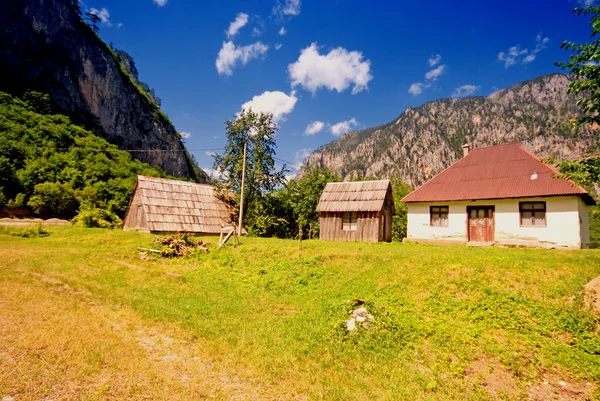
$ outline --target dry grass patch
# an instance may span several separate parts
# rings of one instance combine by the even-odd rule
[[[297,399],[292,393],[286,396],[284,390],[271,388],[251,378],[239,376],[234,368],[225,366],[217,355],[212,355],[200,340],[191,339],[188,332],[168,324],[141,319],[137,314],[128,308],[103,305],[94,300],[89,292],[74,289],[57,279],[40,274],[12,273],[2,270],[0,289],[3,299],[0,303],[0,372],[0,399],[13,396],[15,400],[68,400],[72,399],[93,400],[122,399],[136,400],[147,399],[165,400],[212,399],[222,400]]]

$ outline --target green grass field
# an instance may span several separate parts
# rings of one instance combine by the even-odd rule
[[[600,395],[600,342],[597,319],[582,307],[583,285],[600,274],[600,250],[573,251],[449,247],[394,243],[369,244],[304,241],[302,252],[292,240],[244,238],[241,246],[217,249],[215,237],[209,253],[178,260],[141,260],[137,247],[150,247],[153,235],[113,230],[56,228],[46,237],[18,238],[5,229],[0,235],[0,375],[0,397],[9,396],[19,399],[159,399],[470,400],[489,399],[576,400],[597,399]],[[362,299],[375,320],[349,333],[344,329],[355,298]]]

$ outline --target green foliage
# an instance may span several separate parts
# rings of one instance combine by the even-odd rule
[[[74,190],[69,183],[46,182],[35,185],[33,194],[27,204],[36,214],[40,215],[51,216],[64,219],[68,219],[72,218],[79,206],[79,201]]]
[[[15,208],[28,208],[34,212],[54,217],[70,218],[76,215],[79,204],[85,204],[91,209],[98,208],[123,217],[136,181],[136,175],[166,177],[165,173],[133,158],[129,153],[122,151],[90,132],[72,124],[68,117],[62,115],[42,114],[38,110],[49,110],[47,96],[37,93],[29,93],[24,95],[31,103],[0,92],[0,182],[7,206]]]
[[[273,158],[275,154],[275,134],[277,130],[277,126],[271,114],[260,114],[244,110],[236,120],[226,120],[226,128],[227,144],[223,154],[214,156],[214,168],[224,174],[219,183],[220,187],[234,192],[237,198],[240,199],[244,145],[247,145],[246,169],[244,195],[244,223],[249,232],[265,232],[265,227],[273,222],[264,221],[266,195],[284,182],[285,167],[278,171],[275,167],[275,162]]]
[[[294,219],[298,228],[302,228],[304,238],[318,238],[319,234],[319,214],[316,209],[321,195],[325,187],[328,182],[338,182],[343,180],[327,168],[312,167],[303,172],[300,178],[296,178],[290,181],[286,188]]]
[[[392,190],[395,208],[395,215],[393,216],[392,227],[392,240],[401,242],[407,235],[407,227],[408,209],[407,204],[400,200],[413,191],[413,188],[405,182],[404,182],[400,176],[396,174],[391,179]]]
[[[72,222],[75,226],[93,228],[120,228],[123,222],[117,215],[107,210],[93,207],[82,207],[77,215],[73,218]]]
[[[570,59],[566,62],[556,62],[555,64],[564,70],[569,70],[574,77],[574,79],[569,85],[568,93],[583,95],[577,101],[577,105],[581,106],[583,113],[581,117],[573,121],[579,123],[600,123],[600,117],[600,40],[597,36],[600,32],[600,6],[596,5],[577,7],[572,11],[578,15],[591,16],[589,24],[591,30],[590,43],[581,43],[565,41],[561,44],[561,48],[571,52]]]

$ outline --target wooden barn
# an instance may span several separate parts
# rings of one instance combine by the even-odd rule
[[[373,181],[327,183],[316,210],[320,213],[320,239],[324,240],[347,241],[363,241],[367,242],[392,241],[392,217],[395,211],[390,180]]]
[[[210,185],[174,180],[142,176],[138,176],[135,189],[125,216],[123,230],[136,230],[150,232],[183,232],[199,234],[219,234],[222,225],[227,226],[231,225],[230,215],[224,203],[216,198],[216,188]]]

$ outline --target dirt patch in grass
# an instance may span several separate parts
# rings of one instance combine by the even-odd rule
[[[527,387],[526,391],[531,401],[546,401],[550,400],[563,401],[583,401],[592,399],[592,394],[595,388],[593,384],[576,380],[571,378],[567,379],[562,379],[558,376],[551,376],[549,375],[544,377],[542,381],[532,384]]]
[[[595,387],[592,383],[586,382],[569,377],[563,378],[558,375],[545,374],[524,388],[520,386],[518,381],[510,371],[494,358],[483,358],[473,361],[466,371],[467,380],[485,390],[491,399],[520,399],[534,401],[581,401],[590,400]]]
[[[493,397],[501,397],[506,396],[512,399],[516,396],[519,390],[517,382],[514,377],[499,361],[492,358],[486,358],[473,361],[466,372],[467,377],[472,379],[473,385],[478,385],[483,388]]]

